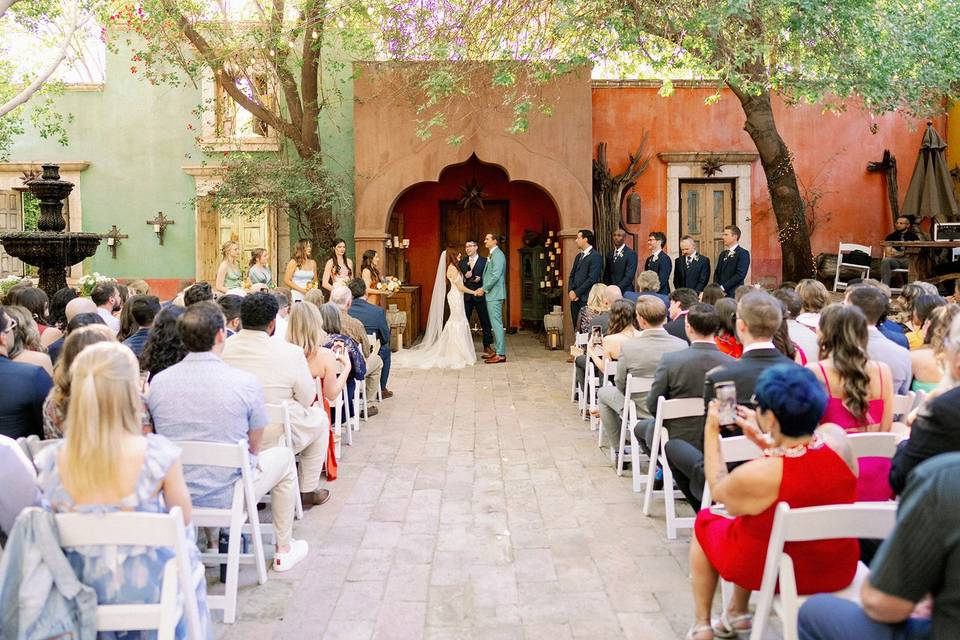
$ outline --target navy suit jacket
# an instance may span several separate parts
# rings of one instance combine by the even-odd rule
[[[122,342],[123,344],[129,347],[139,359],[143,351],[150,331],[150,328],[141,328]]]
[[[14,439],[31,435],[43,436],[42,406],[52,385],[51,377],[41,367],[13,361],[4,356],[0,356],[0,430],[0,434]]]
[[[644,270],[654,271],[658,274],[660,281],[660,288],[657,292],[664,295],[669,295],[670,291],[670,277],[672,269],[671,261],[667,253],[662,251],[658,254],[658,258],[654,261],[653,256],[647,257],[644,264]]]
[[[368,334],[376,333],[381,345],[385,346],[389,349],[391,333],[389,325],[387,322],[385,312],[381,307],[371,304],[362,298],[353,300],[351,307],[348,310],[348,315],[360,321]]]
[[[710,261],[708,257],[697,254],[695,259],[687,268],[685,256],[679,256],[675,261],[673,276],[674,289],[687,287],[701,293],[709,282],[710,276]]]
[[[585,258],[582,252],[576,256],[568,281],[568,291],[574,291],[578,298],[585,300],[594,284],[600,283],[602,279],[603,259],[594,247]]]
[[[487,259],[478,255],[473,271],[473,276],[469,281],[464,275],[464,286],[471,290],[476,290],[482,287],[482,278],[483,272],[487,263]],[[459,265],[461,274],[465,274],[470,270],[468,257],[462,257]],[[474,282],[472,278],[477,278]],[[465,296],[470,294],[464,294]]]
[[[734,251],[724,250],[719,256],[714,275],[714,282],[723,287],[727,297],[733,297],[736,288],[744,284],[745,278],[750,266],[750,256],[748,251],[738,245]]]
[[[633,291],[637,267],[637,255],[635,251],[628,246],[624,245],[621,258],[614,260],[615,251],[611,251],[606,258],[605,283],[609,285],[616,285],[624,292]]]

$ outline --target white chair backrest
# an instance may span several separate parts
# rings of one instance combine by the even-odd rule
[[[285,401],[278,404],[265,404],[269,424],[285,424],[290,421],[289,414],[289,405],[290,401]]]
[[[854,251],[861,251],[869,255],[872,255],[872,246],[863,245],[854,243],[846,243],[840,242],[839,244],[838,255]]]
[[[628,372],[625,385],[625,396],[629,397],[634,394],[638,393],[649,392],[652,387],[653,381],[653,377],[636,377],[632,374]]]
[[[741,462],[762,457],[763,450],[745,436],[734,436],[720,439],[722,456],[725,463]]]
[[[604,358],[603,362],[604,366],[604,374],[605,378],[615,377],[618,365],[618,362],[609,358]]]
[[[899,438],[897,434],[889,432],[871,432],[867,433],[855,433],[847,436],[847,441],[855,458],[870,457],[882,457],[891,458],[895,455]]]
[[[892,412],[895,419],[900,416],[906,416],[913,408],[915,404],[917,394],[913,391],[908,391],[907,394],[898,394],[894,395]]]
[[[577,333],[575,336],[575,346],[582,348],[586,346],[589,340],[589,333]]]
[[[774,535],[779,525],[783,543],[844,538],[883,539],[894,529],[897,504],[884,502],[862,502],[842,505],[827,505],[795,509],[791,509],[787,503],[780,503],[777,508],[773,528]]]
[[[249,446],[247,440],[241,440],[234,444],[216,442],[196,441],[176,441],[177,446],[181,448],[181,462],[185,465],[198,465],[242,469],[246,466],[249,470]]]
[[[658,398],[657,415],[661,422],[665,420],[687,417],[695,417],[704,415],[704,402],[702,398],[680,398],[667,400],[662,396]]]

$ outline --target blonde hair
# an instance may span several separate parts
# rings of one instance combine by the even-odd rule
[[[814,279],[803,279],[797,285],[795,289],[796,293],[800,296],[802,305],[802,311],[810,313],[819,313],[827,303],[830,297],[825,285],[819,281]]]
[[[124,433],[140,434],[143,405],[137,388],[139,369],[133,352],[125,346],[115,342],[102,342],[89,346],[79,353],[70,368],[71,390],[66,419],[65,441],[59,474],[68,493],[78,495],[118,486]]]
[[[7,358],[14,359],[24,351],[46,352],[46,349],[42,347],[39,329],[30,311],[25,307],[17,305],[11,305],[4,308],[7,315],[16,320],[17,325],[13,332],[14,342],[8,348]]]
[[[303,298],[303,302],[310,303],[318,308],[325,302],[323,292],[320,288],[315,288],[307,291]]]
[[[223,259],[227,259],[227,254],[229,250],[232,246],[239,246],[239,243],[233,240],[229,240],[224,242],[221,248],[221,254]]]
[[[140,279],[130,281],[127,285],[129,291],[131,295],[145,295],[149,294],[150,288],[148,283],[141,279]]]
[[[71,366],[76,357],[84,350],[91,345],[102,342],[117,342],[116,338],[106,325],[94,324],[82,327],[71,332],[65,339],[60,356],[54,368],[53,385],[50,395],[55,408],[63,415],[66,411],[69,402],[71,383]]]
[[[588,294],[587,305],[590,309],[598,313],[603,311],[604,307],[604,293],[606,289],[606,284],[598,283],[593,285]]]
[[[660,287],[660,282],[658,274],[656,272],[647,270],[638,273],[635,280],[636,286],[639,292],[657,292]]]
[[[286,337],[287,341],[302,348],[307,358],[311,358],[326,341],[326,335],[322,328],[322,320],[318,307],[313,304],[301,303],[293,306],[289,314],[287,332]]]

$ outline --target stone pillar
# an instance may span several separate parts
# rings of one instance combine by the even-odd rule
[[[563,259],[562,261],[563,291],[560,298],[564,317],[564,344],[567,350],[574,344],[574,337],[575,331],[573,325],[576,319],[570,317],[570,301],[567,295],[568,278],[573,266],[574,260],[579,250],[575,242],[579,228],[566,228],[559,231],[558,235],[560,239]]]

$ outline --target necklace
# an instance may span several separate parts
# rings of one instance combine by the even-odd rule
[[[809,449],[818,449],[823,443],[821,439],[818,435],[814,435],[812,439],[807,443],[798,444],[788,447],[771,447],[763,450],[764,455],[773,457],[774,456],[778,457],[795,458],[805,455]]]

